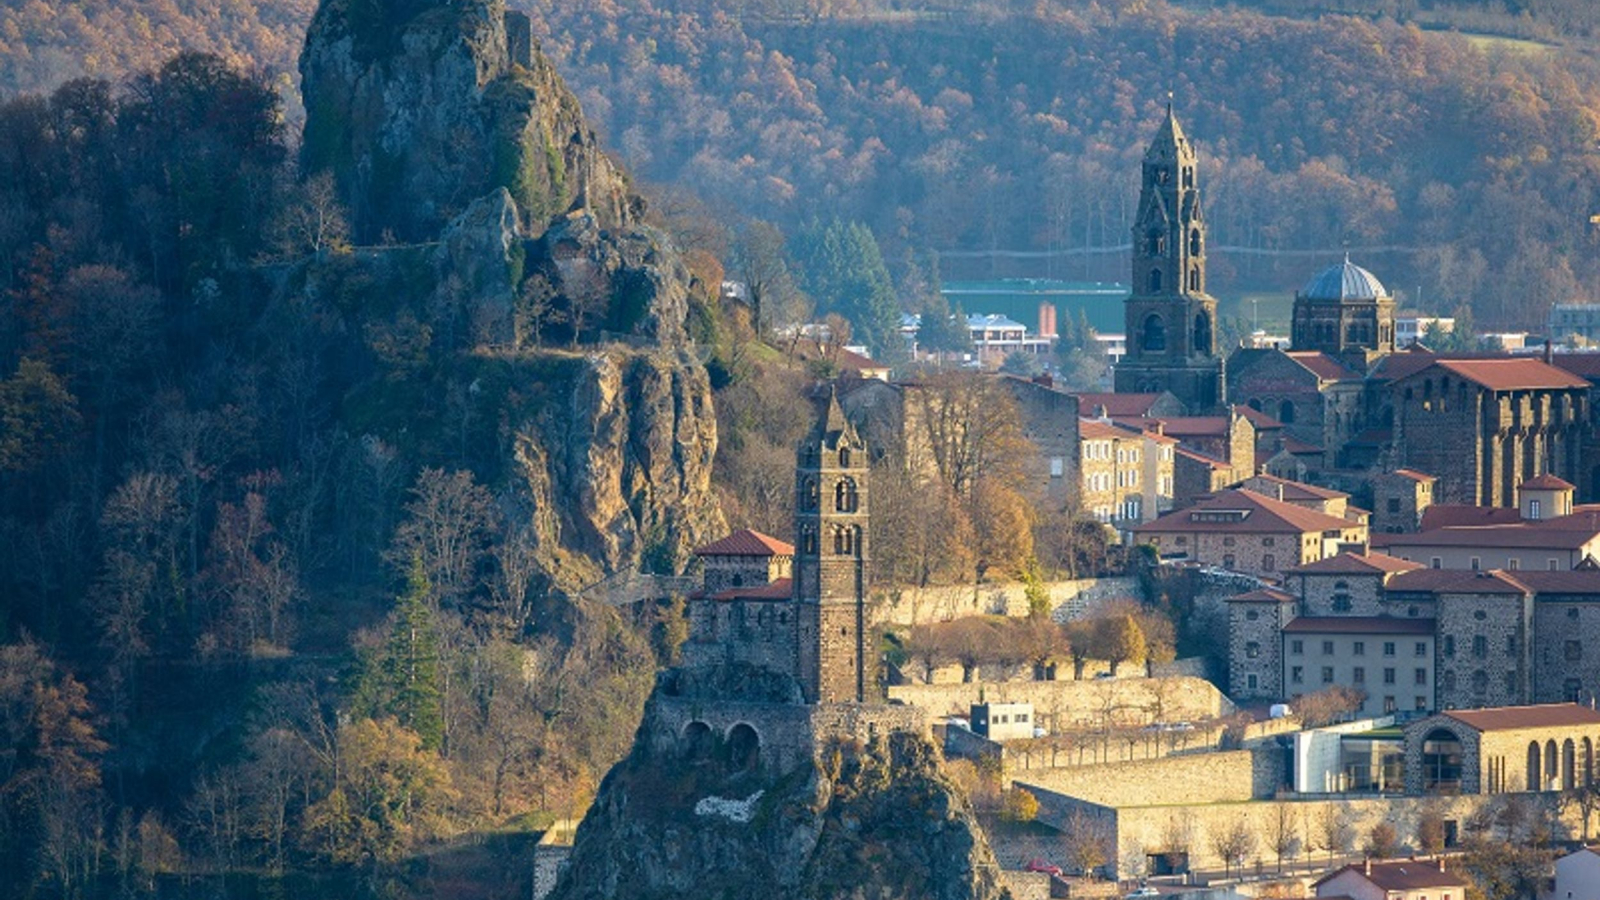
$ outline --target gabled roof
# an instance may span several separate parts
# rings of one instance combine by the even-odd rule
[[[754,557],[793,556],[795,549],[793,545],[757,531],[749,529],[741,529],[718,540],[698,548],[693,551],[696,556],[750,556]]]
[[[794,351],[796,357],[803,361],[831,360],[841,369],[858,372],[869,371],[888,371],[889,366],[841,346],[826,346],[814,339],[807,338],[797,342]]]
[[[1177,437],[1225,437],[1229,432],[1230,419],[1222,416],[1186,416],[1182,417],[1159,417],[1164,433]]]
[[[1513,575],[1501,570],[1476,571],[1472,570],[1423,568],[1395,575],[1386,585],[1388,592],[1418,592],[1456,594],[1495,594],[1500,595],[1533,593],[1530,588]]]
[[[1246,480],[1264,481],[1282,487],[1284,501],[1303,501],[1348,499],[1350,495],[1340,491],[1324,488],[1263,473]]]
[[[1466,504],[1433,504],[1423,509],[1420,525],[1421,531],[1426,532],[1447,527],[1520,524],[1523,520],[1518,509],[1503,507],[1483,507]]]
[[[1432,483],[1437,481],[1437,477],[1412,469],[1406,468],[1394,469],[1392,474],[1401,476],[1416,481],[1421,482]]]
[[[1374,544],[1392,548],[1429,547],[1493,548],[1512,547],[1521,549],[1578,550],[1600,537],[1600,515],[1593,513],[1576,513],[1546,520],[1526,521],[1475,526],[1452,526],[1412,533],[1374,535]]]
[[[1179,457],[1193,461],[1213,470],[1232,470],[1232,464],[1180,447],[1175,450],[1175,454]]]
[[[1534,705],[1447,711],[1443,715],[1461,722],[1480,732],[1553,727],[1587,726],[1600,724],[1600,712],[1575,703],[1555,703]]]
[[[1436,629],[1435,619],[1403,618],[1388,616],[1339,616],[1319,617],[1301,616],[1294,619],[1283,628],[1284,633],[1354,634],[1433,635]]]
[[[1589,388],[1589,382],[1569,372],[1537,359],[1525,357],[1493,359],[1438,359],[1433,365],[1404,377],[1417,377],[1432,368],[1437,368],[1492,391],[1505,391],[1535,389],[1554,389]]]
[[[1287,351],[1285,355],[1321,379],[1327,381],[1359,380],[1362,376],[1331,355],[1321,351]]]
[[[1377,382],[1392,382],[1412,375],[1441,360],[1510,360],[1510,355],[1502,351],[1464,352],[1441,353],[1415,347],[1409,347],[1399,352],[1382,357],[1374,364],[1370,377]]]
[[[1518,488],[1522,489],[1545,490],[1576,490],[1574,485],[1556,476],[1547,473],[1524,481]]]
[[[1360,526],[1347,520],[1281,501],[1244,489],[1230,489],[1201,500],[1190,508],[1170,513],[1134,529],[1136,533],[1190,532],[1296,534],[1336,530],[1341,531]]]
[[[1392,891],[1403,892],[1427,888],[1465,887],[1467,883],[1465,878],[1451,871],[1444,871],[1439,861],[1405,860],[1392,862],[1372,862],[1368,864],[1350,864],[1334,871],[1315,882],[1312,887],[1319,886],[1348,872],[1353,872],[1386,892]]]
[[[1073,393],[1079,402],[1079,411],[1081,415],[1088,416],[1094,414],[1095,407],[1104,407],[1106,415],[1113,418],[1130,417],[1149,417],[1152,409],[1165,395],[1161,393]]]
[[[1225,602],[1232,603],[1266,603],[1279,604],[1296,602],[1297,598],[1292,595],[1282,591],[1270,588],[1262,588],[1242,594],[1225,598]]]
[[[1574,374],[1592,381],[1600,380],[1600,353],[1557,353],[1552,355],[1552,364]]]
[[[1346,552],[1287,570],[1290,574],[1342,574],[1363,575],[1407,572],[1423,568],[1422,564],[1375,552],[1360,554]]]
[[[1237,413],[1250,421],[1258,431],[1265,430],[1279,429],[1284,427],[1283,423],[1274,417],[1246,405],[1236,405],[1231,408]]]

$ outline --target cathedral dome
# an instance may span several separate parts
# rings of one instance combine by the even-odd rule
[[[1389,295],[1383,284],[1370,272],[1350,262],[1348,256],[1343,262],[1330,267],[1312,278],[1301,291],[1301,296],[1307,299],[1340,301],[1357,300],[1371,301]]]

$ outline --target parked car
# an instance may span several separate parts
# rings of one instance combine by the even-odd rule
[[[1043,860],[1035,858],[1029,861],[1025,866],[1025,870],[1029,872],[1039,872],[1046,873],[1058,878],[1064,877],[1063,870],[1058,866],[1050,864]]]
[[[1149,898],[1161,896],[1159,890],[1152,886],[1144,885],[1125,895],[1125,900],[1143,900],[1143,898]]]

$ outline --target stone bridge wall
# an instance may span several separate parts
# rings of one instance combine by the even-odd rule
[[[817,750],[836,737],[865,743],[893,731],[928,733],[927,715],[916,707],[872,704],[834,704],[806,705],[657,697],[652,700],[641,729],[648,737],[653,752],[668,756],[686,751],[685,733],[692,722],[704,723],[719,741],[726,741],[732,729],[741,724],[751,726],[759,738],[760,764],[781,773],[812,761]]]

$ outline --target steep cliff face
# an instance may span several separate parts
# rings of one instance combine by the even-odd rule
[[[780,772],[754,764],[733,742],[711,737],[695,745],[664,744],[652,736],[666,693],[683,699],[685,672],[666,672],[648,706],[633,753],[610,771],[578,832],[569,863],[551,897],[555,900],[731,900],[758,897],[802,897],[808,900],[996,900],[1007,895],[998,882],[998,866],[965,797],[941,771],[937,750],[924,735],[895,731],[863,744],[848,740],[823,743],[808,760]],[[708,705],[740,692],[723,677],[700,684]],[[799,695],[797,686],[786,692],[767,675],[758,702],[777,703]]]
[[[498,186],[508,189],[525,217],[523,226],[536,234],[556,215],[585,208],[608,228],[624,227],[634,221],[639,204],[620,172],[603,153],[576,100],[528,38],[526,19],[514,13],[508,21],[503,0],[324,0],[312,20],[300,62],[307,119],[302,160],[307,171],[332,170],[351,208],[357,241],[372,243],[386,232],[406,241],[427,241],[474,200]]]
[[[502,0],[322,0],[300,59],[308,118],[303,152],[306,171],[331,170],[350,204],[359,243],[390,235],[403,241],[309,263],[284,286],[343,297],[377,371],[351,390],[352,425],[426,457],[440,446],[466,462],[504,498],[513,525],[525,525],[538,565],[533,590],[569,596],[619,571],[681,571],[693,546],[716,537],[725,527],[709,483],[717,438],[709,379],[685,343],[691,276],[668,237],[638,221],[643,205],[599,146],[571,93],[529,39],[527,18],[506,11]]]

